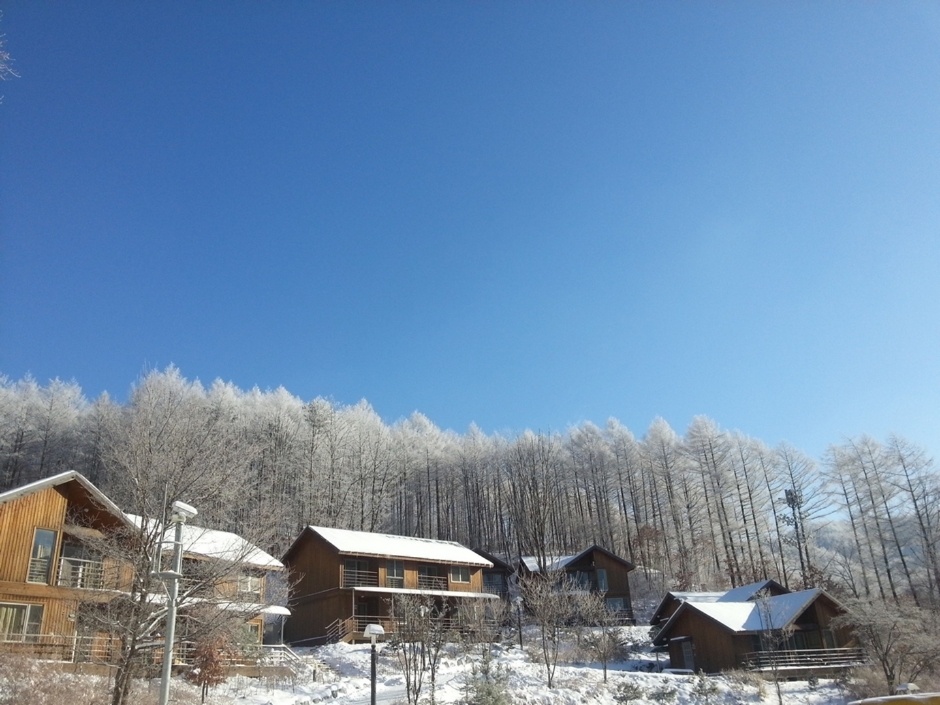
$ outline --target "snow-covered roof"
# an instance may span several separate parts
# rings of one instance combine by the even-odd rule
[[[596,551],[600,552],[617,561],[627,566],[628,572],[636,567],[633,564],[610,551],[598,545],[593,545],[577,554],[573,555],[559,556],[545,556],[546,564],[546,571],[550,572],[564,570],[570,565],[579,561],[588,554]],[[522,556],[520,559],[523,567],[531,573],[536,573],[540,572],[538,558],[534,556]]]
[[[710,617],[733,632],[758,632],[766,630],[785,628],[797,618],[822,591],[817,588],[771,597],[764,601],[755,601],[733,602],[721,601],[709,603],[688,603],[687,608],[696,610]]]
[[[240,563],[247,566],[273,570],[283,570],[283,564],[266,552],[234,533],[202,527],[184,523],[182,533],[183,554],[188,557],[207,558]],[[164,531],[163,544],[171,544],[175,539],[175,528],[171,526]],[[135,526],[141,526],[142,517],[135,514],[126,514]],[[148,526],[158,527],[158,523],[149,519]]]
[[[734,588],[725,592],[719,600],[723,602],[743,602],[751,600],[761,591],[769,588],[777,583],[772,580],[764,580]]]
[[[683,602],[687,601],[698,602],[715,602],[720,600],[727,594],[724,592],[670,592],[669,595],[678,600]]]
[[[546,556],[546,570],[550,572],[564,569],[578,557],[578,555],[560,556]],[[534,556],[522,556],[521,561],[525,567],[529,572],[536,573],[540,572],[538,558]]]
[[[184,555],[202,557],[242,563],[248,566],[262,568],[269,570],[282,570],[284,566],[280,561],[238,535],[233,533],[185,524],[183,528],[182,538]],[[173,540],[173,530],[169,528],[165,534],[165,540]]]
[[[446,563],[491,567],[492,563],[471,550],[456,542],[393,535],[313,526],[308,526],[307,529],[318,534],[341,553],[384,557],[405,558]]]

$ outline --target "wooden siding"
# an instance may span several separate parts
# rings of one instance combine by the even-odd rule
[[[615,598],[622,597],[625,599],[628,606],[631,604],[630,596],[631,598],[629,583],[629,571],[627,566],[598,551],[593,551],[593,560],[595,568],[607,570],[608,590],[605,597]]]
[[[350,617],[353,612],[353,594],[351,590],[342,590],[336,589],[326,594],[321,594],[317,599],[290,605],[291,617],[287,619],[284,631],[285,639],[289,644],[308,639],[326,636],[328,626],[337,619]]]
[[[734,668],[737,664],[735,643],[730,633],[718,627],[699,614],[686,609],[677,619],[669,633],[678,637],[691,637],[694,657],[694,669],[711,673]],[[670,657],[674,668],[692,668],[682,660],[681,643],[670,641]],[[749,635],[745,640],[750,643]]]
[[[23,591],[11,592],[5,591],[0,594],[0,603],[43,605],[43,613],[40,634],[75,635],[75,622],[79,603],[78,599],[63,599],[60,595],[52,594],[47,590],[45,594],[22,594]]]
[[[57,545],[53,557],[57,558],[62,537],[61,533],[65,518],[67,500],[52,487],[0,505],[0,577],[0,581],[25,582],[33,543],[34,533],[37,528],[49,529],[57,532]]]
[[[368,573],[374,573],[374,587],[386,587],[388,560],[401,560],[403,564],[404,589],[414,590],[419,588],[419,571],[422,566],[437,565],[443,583],[440,590],[483,593],[483,566],[469,566],[470,583],[463,583],[451,581],[450,568],[454,564],[444,561],[419,561],[392,556],[383,557],[355,554],[341,554],[328,542],[314,532],[306,529],[284,559],[291,580],[290,603],[291,615],[285,623],[285,638],[289,643],[325,637],[329,626],[337,620],[347,619],[353,616],[355,595],[365,596],[367,592],[356,593],[352,587],[342,587],[346,559],[356,559],[368,562]],[[387,601],[394,593],[374,593],[369,596],[378,616],[387,614]]]

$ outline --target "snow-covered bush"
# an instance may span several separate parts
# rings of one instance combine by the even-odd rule
[[[81,703],[89,705],[106,705],[109,701],[107,678],[78,676],[63,671],[60,665],[36,661],[28,658],[3,654],[0,658],[0,705],[60,705],[64,703]]]
[[[618,685],[613,697],[615,701],[621,705],[629,705],[635,701],[639,700],[644,697],[645,693],[644,689],[632,680],[624,680]]]

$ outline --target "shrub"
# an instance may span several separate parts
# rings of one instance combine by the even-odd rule
[[[644,698],[645,692],[638,684],[631,680],[624,680],[619,684],[613,697],[616,702],[622,705],[628,705],[634,701]]]
[[[702,671],[699,671],[695,678],[692,691],[699,701],[706,705],[711,702],[711,699],[719,693],[719,688],[717,684]]]
[[[487,664],[483,669],[478,669],[475,665],[467,676],[464,685],[464,697],[460,702],[464,705],[511,705],[512,701],[508,688],[509,675],[505,668],[498,664],[494,667]]]
[[[654,690],[649,693],[649,699],[659,703],[670,703],[675,701],[677,694],[677,689],[664,685]]]
[[[91,676],[80,676],[65,672],[58,664],[46,663],[23,657],[7,655],[0,655],[0,705],[60,705],[64,703],[81,703],[85,705],[105,705],[109,702],[108,691],[108,682],[106,678]]]

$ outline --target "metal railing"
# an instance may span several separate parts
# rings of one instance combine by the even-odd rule
[[[769,671],[777,669],[820,669],[849,668],[864,664],[866,660],[863,651],[858,648],[840,648],[838,649],[808,649],[754,652],[744,654],[744,665],[747,670],[764,671]]]
[[[392,588],[402,589],[405,587],[404,578],[400,576],[386,576],[385,583],[385,587]]]
[[[50,556],[43,558],[31,558],[28,565],[27,582],[46,584],[50,581],[50,571],[52,564],[52,560]]]
[[[63,587],[97,590],[105,588],[105,573],[103,561],[65,557],[61,557],[59,565],[57,585]]]
[[[418,574],[418,589],[443,590],[448,590],[448,581],[446,577],[440,576],[424,575]]]
[[[377,571],[343,570],[343,587],[379,587],[378,575]]]
[[[76,636],[41,634],[28,634],[24,635],[5,635],[0,638],[0,652],[25,656],[42,660],[81,663],[111,663],[116,659],[119,649],[117,641],[106,636]]]
[[[407,632],[407,626],[404,620],[388,616],[364,615],[356,615],[348,618],[336,620],[328,626],[325,641],[329,643],[351,639],[365,639],[364,633],[365,627],[369,624],[378,624],[382,626],[387,636],[402,632]],[[471,633],[479,629],[480,624],[474,624],[472,620],[465,620],[458,617],[433,617],[434,628],[452,632]],[[486,631],[490,631],[496,628],[495,620],[485,619],[483,624]]]
[[[508,594],[508,588],[505,584],[491,583],[483,582],[483,592],[489,594],[494,594],[504,599]]]

